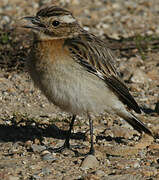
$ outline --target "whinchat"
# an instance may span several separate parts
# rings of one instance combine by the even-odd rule
[[[94,35],[88,32],[81,27],[70,11],[57,6],[53,6],[42,9],[37,12],[36,16],[23,18],[29,22],[23,27],[32,29],[34,33],[34,40],[28,62],[29,73],[34,82],[41,90],[48,99],[51,102],[57,106],[73,115],[64,145],[62,147],[53,149],[55,151],[60,151],[66,148],[70,148],[70,144],[69,142],[71,133],[76,115],[86,114],[89,120],[91,140],[90,154],[94,154],[93,139],[93,123],[90,114],[93,113],[100,113],[105,111],[109,113],[115,113],[127,121],[135,129],[140,132],[143,131],[151,136],[152,134],[148,127],[143,123],[134,115],[130,111],[131,109],[138,113],[142,113],[138,105],[121,79],[115,66],[116,62],[116,58],[107,46],[106,43]]]

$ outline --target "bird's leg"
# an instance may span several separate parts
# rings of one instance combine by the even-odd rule
[[[85,154],[81,153],[77,151],[74,151],[76,155],[77,156],[81,156],[94,155],[95,153],[94,145],[93,140],[93,122],[89,113],[87,113],[89,120],[90,133],[90,137],[91,141],[90,142],[91,144],[89,152]]]
[[[91,145],[90,150],[88,154],[94,155],[95,153],[95,151],[93,141],[93,122],[90,115],[88,113],[89,123],[90,129],[90,133],[91,143],[90,141]]]
[[[71,134],[71,129],[72,131],[74,123],[76,116],[77,115],[73,115],[70,125],[69,130],[68,130],[66,138],[63,146],[64,146],[64,147],[69,149],[70,147],[70,143],[69,142]]]
[[[54,152],[61,152],[66,148],[70,149],[70,143],[69,142],[71,134],[71,129],[72,131],[74,123],[76,116],[77,115],[73,115],[70,125],[69,130],[68,130],[66,138],[64,143],[61,147],[55,148],[48,148],[49,151]]]

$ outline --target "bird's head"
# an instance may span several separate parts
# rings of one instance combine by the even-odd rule
[[[22,19],[27,20],[27,24],[26,24],[22,27],[26,28],[30,28],[33,30],[40,40],[58,39],[63,38],[72,37],[80,32],[80,27],[76,20],[73,16],[71,12],[67,10],[56,6],[51,6],[53,7],[48,7],[40,10],[40,11],[37,12],[36,16],[31,16],[25,17]]]

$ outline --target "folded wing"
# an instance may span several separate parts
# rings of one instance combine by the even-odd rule
[[[116,58],[115,58],[110,50],[106,47],[105,43],[92,34],[85,33],[81,35],[74,38],[67,39],[65,42],[64,46],[67,46],[72,55],[72,58],[82,66],[89,72],[94,74],[101,79],[107,84],[109,88],[111,88],[121,101],[125,104],[126,104],[129,109],[133,109],[136,113],[141,113],[140,109],[138,105],[132,96],[129,92],[128,88],[126,86],[122,81],[119,76],[119,74],[116,67],[115,66],[116,62]]]

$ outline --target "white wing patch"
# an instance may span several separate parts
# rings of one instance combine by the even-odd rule
[[[65,16],[61,16],[60,19],[62,21],[66,23],[72,23],[76,21],[71,15],[63,15]]]
[[[98,71],[96,73],[98,77],[99,77],[104,80],[103,74]]]

